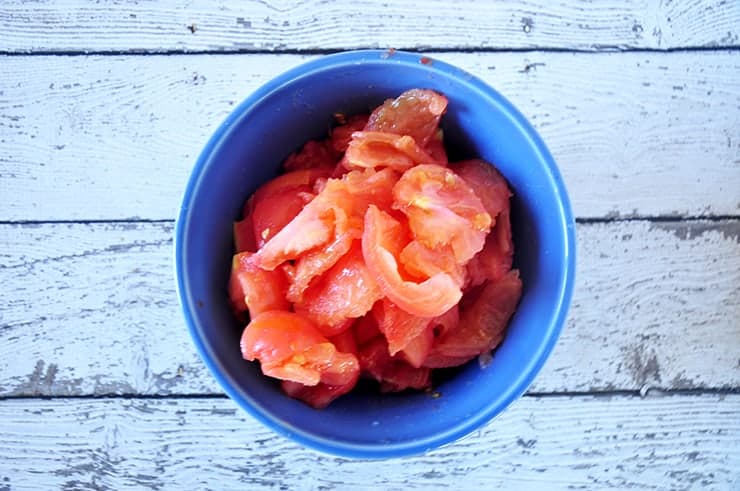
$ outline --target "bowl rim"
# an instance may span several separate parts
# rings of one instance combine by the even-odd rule
[[[552,351],[564,326],[574,290],[576,267],[576,248],[575,223],[569,198],[563,180],[556,163],[539,135],[529,122],[504,96],[479,78],[460,68],[424,54],[399,50],[370,49],[345,51],[322,56],[302,63],[287,70],[257,88],[232,110],[211,136],[195,162],[182,196],[180,210],[175,224],[174,245],[174,257],[177,295],[192,340],[201,359],[227,395],[249,414],[270,429],[306,447],[336,456],[353,458],[374,459],[399,457],[422,453],[453,442],[473,432],[502,412],[523,394],[539,372]],[[205,344],[197,321],[192,313],[194,307],[186,279],[188,275],[185,265],[184,239],[190,220],[191,211],[189,205],[212,155],[229,135],[234,124],[249,113],[250,108],[283,86],[297,79],[337,66],[367,63],[411,64],[418,68],[419,63],[445,77],[457,78],[503,109],[506,115],[531,145],[550,174],[559,203],[558,215],[562,220],[564,235],[565,269],[559,281],[560,285],[546,335],[534,355],[520,372],[521,376],[509,384],[509,390],[471,417],[441,432],[426,437],[389,443],[354,443],[325,438],[287,425],[267,412],[255,407],[219,368],[215,356]]]

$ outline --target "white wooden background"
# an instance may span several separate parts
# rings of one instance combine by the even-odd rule
[[[0,6],[0,338],[0,489],[559,489],[740,490],[740,2],[733,0],[520,1],[405,1],[151,0],[147,1],[5,0]],[[423,51],[475,73],[499,89],[535,123],[562,169],[578,219],[579,275],[569,319],[556,350],[526,396],[481,431],[427,455],[378,463],[338,459],[303,449],[263,428],[224,396],[194,352],[177,304],[171,262],[174,219],[188,173],[209,135],[237,102],[270,77],[307,59],[345,48],[392,47]]]

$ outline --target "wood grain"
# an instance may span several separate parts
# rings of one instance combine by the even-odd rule
[[[663,2],[640,0],[616,1],[547,2],[542,0],[503,2],[394,0],[384,2],[279,0],[233,2],[201,0],[90,3],[77,0],[59,0],[52,2],[9,0],[0,8],[0,50],[7,52],[95,52],[234,51],[331,50],[371,47],[389,47],[419,49],[525,49],[548,48],[588,50],[619,49],[668,49],[695,47],[740,45],[740,7],[737,2],[717,0],[704,1],[682,0]]]
[[[63,396],[119,394],[186,394],[221,393],[219,388],[193,350],[174,291],[171,223],[0,225],[0,278],[4,300],[0,306],[0,396]],[[671,389],[740,389],[740,220],[663,222],[630,221],[577,226],[579,257],[576,289],[567,325],[553,354],[531,388],[535,392]]]
[[[0,57],[4,73],[0,83],[0,220],[170,219],[174,218],[188,174],[210,134],[239,101],[267,79],[311,57],[287,55],[210,56]],[[740,97],[740,59],[735,52],[569,54],[565,53],[449,53],[438,56],[484,78],[518,106],[543,135],[564,175],[578,217],[735,215],[740,213]]]
[[[688,490],[693,489],[736,490],[740,482],[740,395],[711,396],[627,397],[594,398],[590,397],[523,398],[487,426],[459,442],[421,456],[378,462],[344,460],[303,449],[258,424],[227,399],[102,400],[14,400],[0,402],[0,482],[9,490],[37,489],[42,475],[45,489],[270,489],[321,490],[495,489],[499,490],[572,489]]]

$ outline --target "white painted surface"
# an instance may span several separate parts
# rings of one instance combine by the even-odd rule
[[[172,257],[172,224],[131,224],[0,225],[0,282],[5,291],[0,311],[0,395],[173,394],[220,393],[220,389],[195,354],[180,312],[174,288]],[[618,222],[577,226],[579,262],[576,289],[568,322],[554,353],[532,387],[533,392],[639,390],[644,386],[665,389],[740,388],[740,220],[713,222]]]
[[[590,397],[522,398],[492,423],[454,445],[444,447],[423,456],[379,462],[348,461],[305,450],[264,428],[226,399],[0,401],[0,484],[14,490],[49,489],[193,489],[388,490],[431,489],[562,490],[566,489],[695,490],[737,490],[740,482],[740,396],[704,396],[630,397]]]
[[[637,48],[664,49],[700,46],[736,46],[740,44],[740,5],[732,0],[677,0],[666,2],[635,0],[552,2],[541,0],[498,2],[426,0],[351,1],[250,0],[238,2],[202,0],[152,0],[145,2],[82,2],[78,0],[59,0],[52,2],[29,2],[21,0],[5,0],[0,11],[0,51],[123,51],[278,51],[287,49],[330,50],[370,47],[474,49],[489,48],[563,48],[585,50]]]
[[[192,56],[0,57],[4,72],[0,86],[0,220],[174,219],[188,174],[208,138],[233,107],[260,84],[307,58],[293,55],[196,55]],[[740,57],[734,51],[659,54],[653,53],[516,53],[440,54],[441,58],[482,77],[513,102],[537,127],[561,168],[577,217],[739,215],[740,209]]]

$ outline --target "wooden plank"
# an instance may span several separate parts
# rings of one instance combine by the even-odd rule
[[[309,57],[286,55],[206,56],[0,57],[4,72],[0,85],[0,220],[173,219],[189,172],[210,134],[236,104],[262,82]],[[560,165],[578,217],[735,215],[740,213],[740,83],[740,58],[733,52],[689,52],[664,54],[642,53],[577,54],[559,53],[446,53],[439,57],[476,73],[511,99],[538,128]]]
[[[740,8],[736,2],[726,0],[654,2],[642,0],[556,3],[539,0],[490,3],[467,0],[453,3],[442,0],[404,2],[397,0],[383,2],[329,1],[306,2],[269,0],[233,3],[204,0],[154,1],[121,4],[117,2],[88,3],[77,0],[59,0],[52,2],[11,1],[4,1],[0,16],[0,50],[8,52],[131,51],[145,52],[180,51],[308,50],[325,49],[333,50],[370,47],[473,49],[487,48],[508,49],[558,48],[588,50],[641,48],[664,49],[702,46],[737,46],[740,42]]]
[[[172,224],[166,223],[0,225],[0,282],[4,291],[0,312],[0,396],[221,393],[219,388],[192,348],[178,305],[172,274]],[[538,392],[670,389],[740,389],[740,220],[712,222],[618,222],[577,226],[579,257],[577,285],[570,316],[558,345],[530,391]]]
[[[0,478],[7,489],[212,489],[232,489],[360,490],[455,489],[524,489],[737,490],[740,479],[740,395],[709,396],[629,397],[571,397],[523,398],[487,426],[459,442],[421,456],[378,462],[354,461],[321,455],[300,447],[262,427],[227,399],[89,400],[9,400],[0,402]]]

